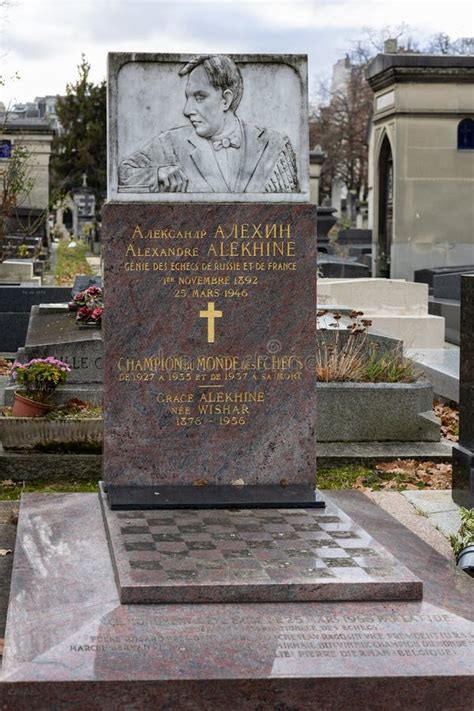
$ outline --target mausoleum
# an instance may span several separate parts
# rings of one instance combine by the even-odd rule
[[[412,280],[414,271],[419,268],[472,263],[474,247],[474,204],[472,198],[474,187],[474,56],[430,56],[419,54],[379,54],[368,64],[367,77],[374,92],[374,109],[369,147],[369,185],[373,235],[374,275]]]

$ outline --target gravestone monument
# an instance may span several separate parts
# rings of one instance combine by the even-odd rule
[[[70,289],[63,287],[42,287],[36,286],[32,287],[16,285],[8,285],[0,284],[0,352],[7,352],[14,353],[25,344],[30,316],[31,306],[43,303],[58,303],[66,301],[70,298]]]
[[[109,110],[109,204],[104,208],[105,320],[105,421],[104,482],[112,507],[192,505],[218,506],[297,505],[315,506],[315,391],[314,360],[316,280],[316,209],[308,203],[307,60],[300,56],[238,57],[235,61],[228,56],[110,55]],[[146,111],[135,108],[138,94]]]
[[[109,81],[109,203],[105,209],[105,467],[101,495],[26,495],[21,506],[0,690],[0,707],[17,711],[65,709],[73,705],[106,711],[122,708],[270,709],[346,709],[349,695],[354,708],[433,708],[443,698],[443,711],[457,710],[472,693],[472,643],[466,582],[433,551],[357,492],[340,492],[323,508],[315,495],[314,390],[315,309],[315,212],[307,201],[306,58],[289,56],[207,56],[112,54]],[[437,578],[422,601],[422,580],[435,568]],[[409,567],[397,562],[402,553]]]
[[[358,599],[374,594],[380,599],[418,599],[422,584],[334,508],[315,516],[325,503],[315,494],[316,208],[308,203],[307,106],[307,74],[305,57],[111,55],[109,91],[109,203],[104,209],[105,370],[104,375],[104,477],[101,501],[120,598],[123,603]],[[146,108],[146,119],[134,108],[138,91]],[[324,532],[331,545],[318,552]],[[337,531],[344,530],[345,545],[337,541]],[[288,108],[284,115],[279,110],[283,97]]]
[[[76,188],[72,190],[73,204],[73,234],[81,237],[85,236],[84,228],[94,220],[96,211],[95,196],[93,190],[87,187],[87,179],[86,174],[83,174],[83,183],[81,188]]]

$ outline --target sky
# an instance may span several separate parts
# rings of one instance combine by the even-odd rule
[[[91,65],[91,79],[96,83],[106,77],[107,51],[209,53],[307,53],[309,60],[310,95],[315,95],[321,82],[330,78],[332,65],[352,48],[352,42],[363,37],[367,26],[375,29],[407,23],[413,37],[423,43],[433,34],[444,32],[454,38],[474,35],[474,3],[470,0],[399,0],[392,2],[385,0],[256,0],[172,0],[0,0],[0,75],[5,85],[0,87],[0,100],[7,105],[30,100],[42,95],[64,93],[67,82],[74,82],[82,52]]]

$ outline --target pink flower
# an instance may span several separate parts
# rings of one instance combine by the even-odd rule
[[[77,312],[77,317],[76,315],[77,320],[82,321],[86,321],[90,319],[92,314],[92,309],[86,306],[82,306]]]
[[[101,319],[102,318],[103,308],[101,307],[97,307],[92,311],[91,318],[92,320],[97,321]]]
[[[93,297],[96,296],[101,296],[102,294],[102,289],[96,286],[92,286],[87,289],[85,293],[89,296]]]

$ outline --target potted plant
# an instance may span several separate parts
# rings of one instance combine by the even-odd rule
[[[450,535],[450,542],[456,557],[457,566],[466,572],[472,577],[474,577],[474,509],[460,508],[461,525],[456,535]]]
[[[65,382],[68,373],[71,369],[68,364],[50,356],[46,358],[35,358],[24,364],[16,360],[12,366],[11,377],[18,385],[13,404],[13,415],[17,417],[35,417],[45,415],[52,407],[48,402],[57,386]]]
[[[69,309],[76,312],[76,320],[81,326],[101,328],[101,324],[103,309],[103,293],[101,287],[92,286],[87,289],[76,294],[73,299],[69,304]]]

